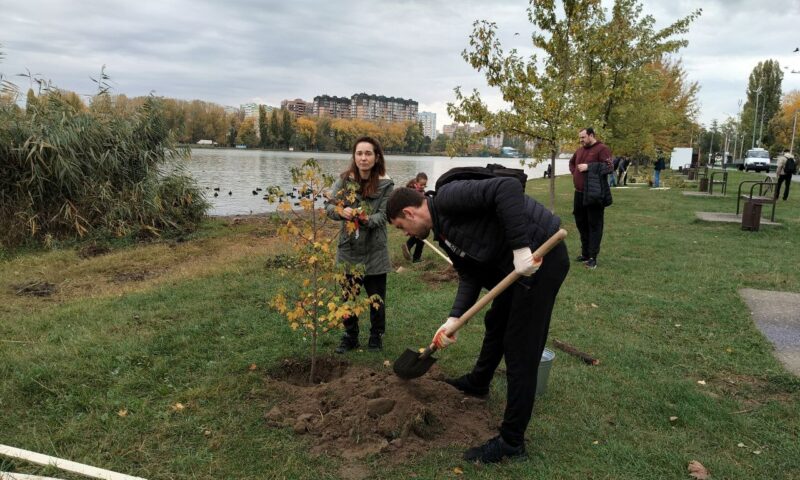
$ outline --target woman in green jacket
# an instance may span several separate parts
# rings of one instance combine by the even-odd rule
[[[385,331],[385,306],[387,275],[391,268],[387,244],[387,230],[386,203],[395,183],[386,175],[384,154],[378,141],[370,137],[360,137],[353,145],[351,165],[333,185],[333,200],[326,205],[327,215],[332,219],[342,221],[337,252],[337,262],[349,265],[363,265],[365,269],[363,277],[347,274],[347,280],[350,287],[354,287],[356,294],[362,285],[368,296],[379,295],[382,300],[378,308],[370,307],[371,326],[368,346],[370,350],[382,350],[382,337]],[[344,353],[359,347],[359,336],[358,316],[352,315],[344,320],[345,332],[336,353]]]

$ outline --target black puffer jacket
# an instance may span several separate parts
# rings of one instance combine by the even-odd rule
[[[612,172],[605,163],[596,162],[588,164],[586,183],[583,198],[583,206],[596,205],[600,204],[606,207],[612,204],[612,198],[610,188],[608,184],[607,175]]]
[[[449,316],[458,317],[474,304],[482,288],[491,288],[513,270],[513,250],[527,246],[535,250],[559,229],[560,219],[539,203],[525,195],[519,181],[512,178],[495,178],[484,180],[470,180],[454,181],[442,186],[428,202],[433,224],[433,235],[452,260],[459,275],[459,287]],[[520,280],[529,284],[533,282],[534,276]]]

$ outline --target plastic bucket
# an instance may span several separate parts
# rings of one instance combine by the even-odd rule
[[[555,353],[552,350],[545,348],[542,355],[538,369],[536,392],[536,396],[540,396],[546,393],[549,375],[552,364],[555,357]]]

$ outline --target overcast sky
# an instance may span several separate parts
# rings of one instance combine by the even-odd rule
[[[183,99],[198,99],[233,106],[254,101],[277,106],[285,98],[309,100],[320,94],[348,96],[361,92],[418,100],[419,110],[436,112],[438,130],[447,122],[446,103],[453,100],[453,87],[478,88],[493,107],[502,106],[497,95],[461,57],[476,18],[497,22],[502,47],[529,53],[532,28],[526,17],[527,0],[415,0],[204,0],[131,0],[0,0],[0,43],[5,54],[0,71],[26,89],[27,79],[12,76],[27,70],[47,78],[59,87],[88,95],[95,87],[88,77],[96,77],[104,64],[112,78],[115,92],[133,96],[154,94]],[[700,7],[704,11],[686,36],[690,45],[679,52],[691,80],[700,83],[701,123],[737,114],[739,100],[744,98],[748,75],[759,60],[776,59],[784,69],[783,92],[800,88],[800,61],[800,53],[792,53],[800,44],[800,0],[646,0],[645,11],[655,17],[660,28]]]

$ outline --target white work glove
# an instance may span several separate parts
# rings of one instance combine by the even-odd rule
[[[449,317],[444,324],[442,324],[435,334],[432,343],[439,349],[444,349],[457,341],[457,332],[454,332],[451,336],[447,336],[445,332],[452,329],[458,319],[455,317]]]
[[[534,263],[533,253],[529,247],[524,247],[513,251],[514,260],[513,261],[515,272],[523,276],[531,276],[538,270],[541,264],[541,259]]]

